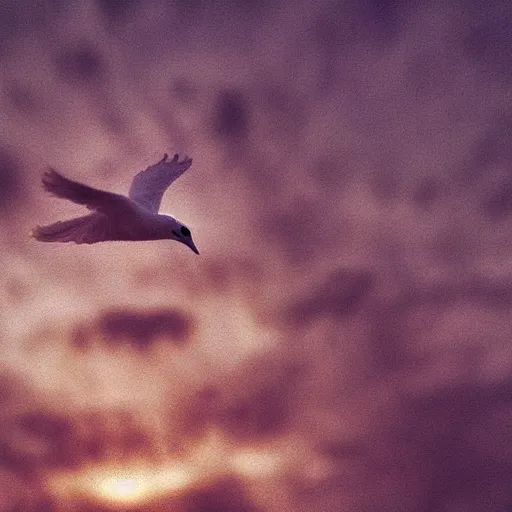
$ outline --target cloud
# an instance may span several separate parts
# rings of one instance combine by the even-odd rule
[[[242,94],[238,91],[232,90],[224,90],[218,94],[214,109],[213,126],[214,133],[220,137],[239,139],[243,139],[247,137],[249,126],[249,113]]]
[[[138,3],[136,0],[98,0],[97,3],[107,23],[120,23],[126,20],[131,14],[135,13]]]
[[[340,319],[347,315],[357,313],[364,303],[364,299],[368,297],[374,289],[375,277],[370,270],[363,269],[357,270],[339,269],[328,276],[323,283],[318,286],[305,297],[297,300],[295,304],[290,306],[287,313],[289,320],[295,325],[302,326],[322,316],[328,316]]]
[[[58,2],[34,10],[27,2],[9,4],[1,24],[3,79],[0,102],[7,115],[0,145],[0,194],[3,284],[1,361],[7,376],[0,384],[0,428],[1,505],[24,510],[103,510],[89,494],[73,505],[69,495],[49,494],[42,484],[47,472],[84,471],[113,463],[141,460],[150,465],[169,464],[177,457],[222,461],[220,470],[184,493],[137,507],[142,511],[173,509],[186,512],[247,511],[501,511],[510,508],[510,462],[506,427],[510,424],[512,359],[509,340],[511,291],[509,215],[512,209],[509,70],[511,19],[500,1],[446,4],[407,2],[220,2],[115,2],[104,0],[65,7]],[[204,249],[197,260],[167,243],[42,246],[23,237],[29,227],[75,210],[75,206],[48,200],[38,187],[40,166],[52,165],[110,190],[125,190],[134,173],[160,158],[164,151],[188,152],[195,165],[165,196],[166,207],[189,224]],[[251,471],[238,471],[230,456],[250,451]],[[18,504],[19,489],[30,490],[30,500]],[[256,464],[258,456],[273,464]]]
[[[165,339],[177,346],[187,345],[191,337],[193,324],[189,315],[177,309],[167,308],[156,310],[145,310],[117,309],[106,311],[91,325],[76,325],[72,333],[72,344],[79,349],[87,349],[91,344],[92,338],[99,336],[103,342],[112,347],[125,343],[129,344],[139,350],[147,350],[158,340]]]
[[[21,182],[21,163],[16,157],[13,151],[5,148],[0,148],[0,210],[4,215],[14,209],[18,205],[22,198],[23,192],[22,193],[23,186]]]
[[[65,49],[61,54],[56,57],[55,61],[58,75],[71,84],[80,87],[92,82],[99,82],[104,80],[105,70],[105,66],[98,51],[94,49],[92,45],[85,43],[75,48]]]
[[[185,500],[185,504],[184,509],[188,512],[258,512],[258,509],[252,503],[244,489],[242,482],[232,479],[225,479],[216,481],[202,489],[192,492]]]

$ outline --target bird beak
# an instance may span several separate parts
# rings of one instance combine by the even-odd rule
[[[194,243],[191,238],[186,244],[195,254],[199,255],[199,252]]]

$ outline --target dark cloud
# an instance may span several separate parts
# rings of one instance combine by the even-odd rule
[[[224,259],[212,259],[205,263],[204,278],[209,287],[213,288],[220,293],[225,293],[235,289],[250,289],[253,293],[260,283],[264,275],[264,270],[260,262],[251,258],[233,258],[228,262]]]
[[[400,301],[396,304],[384,305],[374,311],[371,321],[372,354],[374,367],[380,371],[395,371],[403,367],[406,360],[405,346],[405,339],[406,335],[404,332],[405,315],[409,305]]]
[[[411,2],[405,2],[402,0],[387,0],[383,1],[375,0],[367,0],[357,4],[361,10],[363,22],[366,26],[367,36],[371,39],[381,44],[388,44],[396,42],[401,30],[405,15],[411,7]]]
[[[17,419],[17,423],[19,431],[23,432],[32,439],[37,440],[44,446],[44,452],[39,457],[37,461],[38,465],[55,468],[72,467],[76,466],[78,458],[74,447],[75,431],[71,418],[47,411],[32,411],[20,415]]]
[[[511,33],[512,21],[512,14],[508,8],[508,12],[501,13],[494,19],[490,19],[483,22],[472,27],[464,41],[464,49],[469,58],[476,64],[486,73],[492,76],[508,82],[511,77],[510,61],[507,57],[512,53],[512,37]]]
[[[280,394],[281,390],[270,386],[250,391],[246,397],[239,397],[234,403],[226,405],[220,412],[219,424],[231,435],[242,440],[248,440],[262,438],[282,432],[288,421],[288,406],[286,402],[286,397]]]
[[[405,71],[406,84],[410,88],[414,95],[420,99],[430,98],[440,90],[444,83],[443,79],[440,75],[442,71],[439,61],[435,54],[427,53],[420,53],[412,57]]]
[[[192,82],[183,77],[176,79],[171,85],[171,95],[179,101],[186,104],[192,104],[197,97],[198,92],[196,88]]]
[[[104,80],[106,71],[104,61],[98,50],[86,42],[85,43],[74,48],[67,48],[61,54],[56,57],[55,62],[58,75],[69,83],[77,86],[81,86],[102,81]]]
[[[89,410],[75,419],[78,428],[75,439],[75,451],[77,458],[83,462],[93,461],[97,463],[108,459],[108,455],[115,449],[115,443],[120,441],[120,437],[117,428],[116,416],[112,411],[95,409]]]
[[[25,480],[33,480],[37,477],[40,466],[38,458],[34,455],[28,454],[16,449],[8,441],[0,441],[0,467],[1,467],[18,476]]]
[[[466,297],[478,304],[483,306],[492,308],[498,311],[509,308],[512,303],[512,280],[508,279],[492,279],[480,277],[474,277],[462,286],[461,296]]]
[[[106,130],[111,133],[117,136],[126,136],[128,132],[129,124],[125,115],[113,107],[105,107],[101,112],[99,116]]]
[[[90,345],[90,340],[92,335],[92,331],[89,327],[82,324],[79,324],[74,327],[71,332],[71,342],[72,346],[81,351],[88,349]]]
[[[24,443],[17,442],[23,430],[16,420],[16,416],[21,411],[34,409],[34,395],[31,388],[27,386],[27,382],[18,376],[4,370],[0,374],[0,479],[2,469],[11,475],[13,482],[28,482],[36,489],[42,466],[44,462],[39,452],[32,449]],[[30,432],[26,432],[26,438],[30,438]],[[3,492],[0,488],[0,498]],[[41,440],[44,447],[44,440]]]
[[[298,386],[303,378],[303,366],[289,362],[280,365],[266,356],[258,359],[250,361],[241,367],[233,377],[234,382],[244,379],[246,385],[233,389],[220,397],[216,421],[227,432],[236,439],[243,441],[259,440],[282,434],[290,428],[296,402]]]
[[[11,45],[13,41],[21,36],[49,30],[55,18],[59,18],[61,13],[66,10],[66,2],[61,2],[57,0],[43,3],[36,5],[24,1],[20,2],[12,2],[8,1],[3,4],[2,15],[0,22],[0,54],[8,55],[8,50],[13,48]]]
[[[347,440],[328,440],[324,441],[321,441],[316,448],[319,452],[325,454],[329,459],[342,464],[348,460],[358,460],[368,456],[368,448],[365,444]]]
[[[7,100],[19,114],[30,116],[34,116],[41,108],[40,102],[36,97],[36,93],[26,85],[15,81],[6,84],[4,88],[4,93]]]
[[[271,83],[263,83],[261,87],[261,103],[260,108],[264,110],[269,119],[268,127],[267,129],[277,136],[282,136],[284,132],[289,136],[295,138],[300,138],[301,131],[307,124],[310,113],[310,105],[303,98],[289,90],[283,84]]]
[[[489,197],[484,200],[483,206],[486,213],[491,217],[495,219],[503,218],[504,216],[509,215],[512,211],[512,181],[506,181],[505,183],[501,183],[490,193]]]
[[[397,172],[397,162],[385,161],[388,159],[384,158],[376,167],[370,178],[370,184],[374,194],[380,201],[390,203],[399,199],[403,186]]]
[[[81,440],[77,445],[77,449],[78,449],[85,460],[96,461],[98,462],[106,459],[108,451],[108,446],[105,441],[105,438],[101,436],[101,429],[99,432],[86,438]]]
[[[50,413],[37,411],[39,412],[26,413],[18,418],[18,423],[20,427],[30,435],[42,441],[46,447],[46,452],[44,456],[44,465],[51,467],[65,467],[73,464],[73,456],[69,457],[73,450],[72,446],[73,432],[72,425],[70,420]]]
[[[192,321],[188,315],[177,309],[162,309],[153,311],[119,310],[109,311],[103,314],[97,321],[98,328],[101,334],[108,343],[115,344],[122,342],[128,342],[140,349],[148,349],[157,338],[164,338],[179,346],[188,343],[192,330]]]
[[[120,411],[117,415],[117,420],[120,432],[119,437],[119,443],[120,453],[122,458],[128,458],[136,456],[142,457],[148,453],[151,453],[153,448],[151,440],[148,434],[144,429],[143,425],[139,424],[133,415],[130,411]]]
[[[512,116],[508,113],[502,114],[493,119],[485,129],[480,137],[475,143],[470,153],[464,161],[462,167],[459,177],[461,185],[465,187],[477,185],[482,187],[486,184],[490,175],[495,176],[496,170],[504,167],[508,169],[512,160]],[[484,200],[492,203],[493,197]],[[504,179],[501,177],[500,182]],[[499,190],[494,193],[498,194]]]
[[[56,469],[72,469],[77,471],[83,466],[90,463],[102,463],[114,457],[119,460],[129,460],[135,457],[152,456],[155,451],[154,445],[145,429],[129,410],[117,409],[98,409],[71,416],[58,415],[48,411],[35,411],[24,413],[17,418],[17,430],[29,439],[39,442],[44,449],[38,454],[21,450],[8,442],[0,443],[5,467],[14,473],[18,473],[25,478],[35,478],[42,467]]]
[[[244,363],[229,379],[233,383],[221,387],[212,385],[206,386],[184,401],[178,408],[178,413],[173,409],[170,413],[172,421],[178,421],[180,430],[185,439],[199,438],[215,426],[220,427],[232,439],[242,443],[251,442],[260,442],[283,434],[292,426],[299,386],[303,378],[303,367],[299,364],[286,363],[278,364],[267,356]],[[239,387],[238,383],[243,380],[244,386]]]
[[[221,479],[199,490],[191,492],[184,501],[184,512],[258,512],[259,509],[252,503],[243,486],[242,482],[235,479]]]
[[[26,392],[24,384],[17,378],[10,374],[6,372],[0,372],[0,404],[4,407],[11,402],[15,401],[17,397],[21,394],[22,395]]]
[[[321,251],[322,243],[331,233],[325,221],[321,216],[322,208],[321,204],[314,202],[299,201],[295,204],[289,205],[285,208],[281,207],[271,210],[269,203],[260,221],[260,227],[261,236],[278,247],[290,262],[295,263],[310,261],[315,255],[317,251]]]
[[[406,10],[404,3],[399,0],[388,0],[381,2],[374,0],[366,0],[361,2],[351,1],[343,3],[335,2],[326,2],[321,14],[314,21],[311,27],[310,33],[312,37],[300,42],[310,46],[315,42],[317,46],[316,59],[320,56],[322,64],[318,78],[318,85],[320,90],[332,89],[338,85],[340,80],[344,79],[342,70],[337,69],[339,57],[350,50],[355,41],[369,41],[375,45],[375,51],[380,51],[384,47],[396,42],[401,30]]]
[[[71,434],[71,426],[69,420],[42,412],[33,412],[21,415],[18,419],[18,423],[20,427],[50,443],[62,444],[69,441]]]
[[[339,319],[347,315],[357,313],[374,288],[376,277],[371,271],[363,269],[358,270],[340,269],[328,276],[326,280],[302,299],[297,300],[294,304],[289,307],[287,314],[288,320],[295,325],[304,325],[321,316],[328,316]]]
[[[59,505],[55,503],[55,501],[51,498],[46,498],[39,500],[35,505],[32,512],[57,512],[59,509]]]
[[[118,23],[126,21],[126,18],[133,14],[139,2],[136,0],[96,0],[101,12],[108,23]]]
[[[171,409],[170,414],[170,422],[177,423],[182,438],[186,441],[190,439],[198,439],[205,435],[210,428],[215,424],[220,410],[221,390],[215,387],[210,385],[194,393],[192,397],[186,397],[176,410]],[[171,438],[168,443],[175,446],[177,442],[175,434],[171,432]]]
[[[428,177],[421,180],[421,181],[414,191],[412,199],[416,205],[424,209],[427,209],[433,205],[440,194],[441,185],[437,179],[430,177]]]
[[[99,409],[88,411],[74,418],[75,426],[73,451],[77,461],[83,464],[89,462],[101,463],[113,457],[119,460],[130,460],[136,457],[144,457],[153,456],[155,449],[154,445],[143,425],[137,420],[132,411],[125,409]]]
[[[462,229],[452,228],[444,228],[436,235],[433,241],[433,256],[434,260],[447,265],[463,265],[469,262],[473,256],[473,251]]]
[[[5,283],[5,292],[11,302],[20,304],[24,303],[29,297],[31,293],[31,288],[30,283],[23,279],[19,278],[19,276],[11,276]]]
[[[272,1],[266,0],[259,1],[257,0],[243,0],[239,1],[231,1],[231,6],[241,12],[243,16],[242,20],[250,24],[254,23],[254,20],[267,14],[271,9],[274,5]]]
[[[241,91],[233,90],[224,90],[219,92],[214,106],[213,121],[213,127],[214,133],[220,137],[228,139],[243,139],[247,137],[249,128],[249,120],[250,118],[249,107]]]
[[[396,300],[372,304],[371,314],[369,318],[372,328],[372,355],[375,368],[379,371],[394,372],[424,364],[435,364],[436,349],[422,353],[421,348],[417,353],[414,347],[420,338],[432,336],[431,328],[442,320],[443,316],[455,308],[470,305],[482,314],[486,311],[493,311],[498,314],[507,310],[512,300],[512,283],[508,280],[495,280],[479,277],[472,277],[461,283],[455,284],[442,283],[442,285],[430,287],[410,285],[405,293],[398,296]],[[459,357],[466,368],[478,366],[476,361],[471,362],[471,350],[475,351],[477,360],[484,356],[477,347],[472,349],[468,339],[467,353],[462,347],[458,347]],[[489,333],[488,343],[496,343],[496,333]],[[508,329],[508,320],[502,317],[502,329]],[[421,363],[422,357],[427,359]]]
[[[0,212],[4,213],[14,207],[22,198],[22,167],[21,163],[11,150],[4,147],[0,147]]]
[[[417,445],[424,461],[428,463],[432,471],[430,483],[427,489],[426,503],[430,510],[438,509],[447,503],[461,501],[476,487],[481,488],[494,489],[493,498],[487,502],[487,510],[503,510],[503,505],[511,503],[512,496],[508,490],[508,480],[512,472],[512,466],[507,462],[499,464],[496,458],[484,462],[479,453],[485,453],[489,446],[495,445],[494,436],[503,431],[503,425],[495,423],[487,435],[474,438],[470,434],[481,421],[489,416],[490,412],[505,406],[512,412],[512,402],[507,396],[510,390],[510,384],[495,387],[483,388],[470,383],[441,390],[427,397],[411,401],[404,410],[404,417],[400,435]]]
[[[339,197],[341,190],[345,189],[353,178],[353,172],[351,169],[353,157],[347,154],[337,155],[332,155],[327,154],[312,165],[312,176],[317,186],[321,189],[322,193],[328,196],[335,194]],[[380,186],[385,185],[385,192],[389,192],[388,188],[388,183],[384,184],[384,180],[376,173],[375,175],[376,179],[375,183],[376,189],[375,191],[377,195],[381,195]]]
[[[207,7],[207,2],[204,0],[177,0],[172,4],[177,13],[178,19],[189,19],[192,17],[200,17],[204,14]]]

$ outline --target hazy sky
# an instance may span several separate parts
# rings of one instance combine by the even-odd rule
[[[32,2],[21,0],[0,6],[0,286],[0,403],[0,512],[28,511],[323,512],[499,512],[512,510],[512,346],[510,341],[512,293],[512,5],[508,2],[304,1],[60,1]],[[39,243],[27,237],[31,227],[87,213],[81,207],[43,194],[40,175],[50,165],[77,181],[125,194],[135,173],[159,160],[165,152],[192,156],[194,165],[167,192],[161,207],[190,226],[200,257],[176,242],[110,243],[87,246]]]

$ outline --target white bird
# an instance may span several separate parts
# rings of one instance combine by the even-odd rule
[[[178,241],[186,245],[195,253],[199,253],[193,241],[189,228],[171,216],[158,214],[162,197],[168,187],[192,165],[192,159],[186,157],[180,162],[177,153],[171,161],[166,153],[161,161],[136,174],[132,182],[128,197],[118,194],[96,189],[69,179],[50,168],[43,174],[42,181],[45,190],[59,197],[87,206],[94,213],[65,221],[61,221],[45,226],[38,226],[30,233],[35,239],[45,242],[70,242],[90,244],[103,241],[135,241],[169,239]]]

